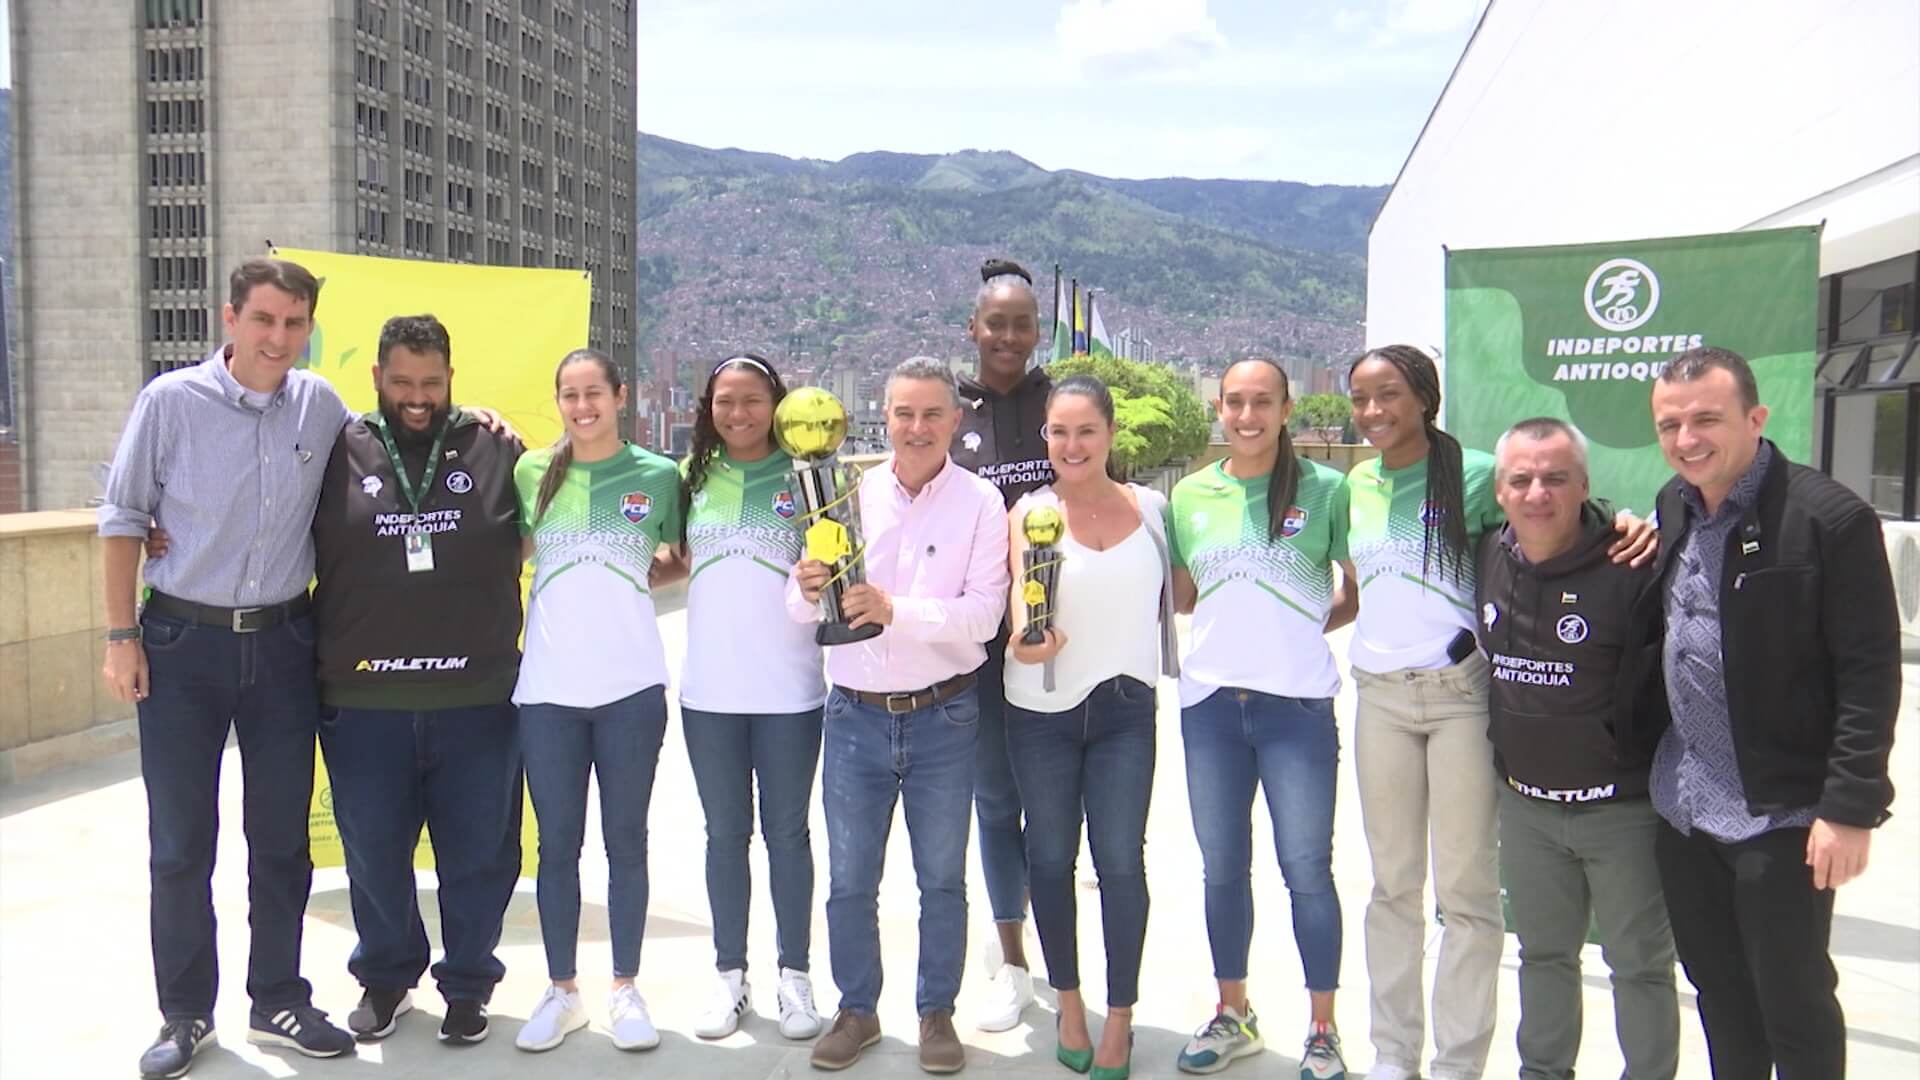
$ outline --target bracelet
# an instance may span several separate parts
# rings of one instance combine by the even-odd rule
[[[132,627],[118,628],[109,628],[105,634],[105,639],[108,643],[131,642],[136,642],[141,640],[143,636],[142,628],[136,625]]]

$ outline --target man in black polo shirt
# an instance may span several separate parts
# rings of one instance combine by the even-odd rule
[[[416,901],[413,854],[423,823],[430,831],[436,863],[445,956],[432,970],[448,1003],[441,1041],[477,1042],[487,1034],[486,1002],[505,969],[494,953],[520,864],[521,768],[512,693],[518,669],[520,545],[512,472],[523,446],[510,432],[494,433],[451,404],[450,340],[445,327],[430,314],[392,318],[383,326],[374,376],[380,407],[341,430],[324,477],[313,528],[318,582],[314,596],[321,701],[320,739],[331,779],[333,807],[345,851],[358,942],[348,967],[366,990],[347,1023],[362,1042],[384,1038],[411,1006],[411,989],[428,967],[429,946]]]

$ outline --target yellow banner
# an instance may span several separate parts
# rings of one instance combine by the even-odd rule
[[[274,254],[305,267],[323,281],[314,330],[302,366],[332,382],[350,409],[363,413],[377,407],[374,377],[380,331],[386,320],[397,315],[433,314],[448,328],[455,403],[488,407],[502,414],[531,449],[550,445],[562,431],[553,392],[553,373],[563,355],[587,343],[591,296],[591,279],[579,270],[518,268],[448,264],[282,248]],[[313,864],[319,867],[344,865],[344,856],[332,810],[332,793],[322,757],[317,754],[310,831]],[[523,807],[522,874],[532,875],[537,855],[535,820],[530,803]],[[416,853],[416,866],[432,869],[435,860],[424,833]]]

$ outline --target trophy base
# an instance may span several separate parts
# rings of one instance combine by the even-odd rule
[[[823,646],[843,645],[867,640],[877,636],[883,631],[884,627],[876,623],[869,623],[855,629],[845,622],[829,622],[819,624],[816,630],[816,643]]]

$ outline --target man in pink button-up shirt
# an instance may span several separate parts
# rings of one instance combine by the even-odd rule
[[[847,590],[841,607],[852,625],[879,624],[886,629],[878,637],[829,649],[825,668],[833,687],[825,708],[823,798],[829,833],[831,883],[827,911],[834,978],[843,994],[833,1028],[814,1048],[813,1063],[822,1068],[845,1068],[880,1037],[876,1009],[882,980],[876,903],[884,853],[896,802],[903,802],[921,901],[921,938],[916,1003],[921,1019],[920,1063],[930,1071],[956,1072],[966,1060],[950,1020],[964,962],[966,926],[965,859],[970,823],[978,710],[973,674],[986,659],[984,643],[999,631],[1009,584],[1005,506],[994,486],[950,462],[948,453],[960,419],[958,390],[949,370],[937,360],[919,357],[900,364],[888,380],[886,410],[894,456],[865,473],[858,487],[866,582]],[[818,619],[817,597],[831,573],[824,564],[808,560],[797,566],[788,593],[789,610],[798,621]]]

